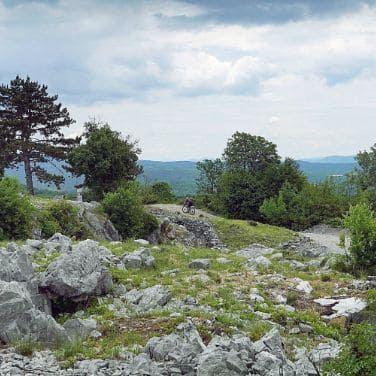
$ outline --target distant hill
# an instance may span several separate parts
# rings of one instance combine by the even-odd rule
[[[301,160],[305,162],[318,163],[323,163],[342,164],[352,164],[356,163],[354,156],[325,156],[327,157],[313,158],[303,159]]]
[[[194,194],[196,190],[196,179],[198,175],[195,161],[178,161],[168,162],[145,160],[139,162],[145,171],[139,178],[140,182],[150,184],[157,181],[166,181],[171,185],[176,195],[181,196]],[[331,175],[343,175],[353,170],[356,165],[354,161],[353,157],[332,156],[319,159],[316,162],[304,160],[298,160],[297,162],[309,181],[314,182],[319,182]],[[74,186],[82,182],[82,179],[72,178],[66,173],[64,173],[66,180],[61,190],[65,192],[71,192],[75,190]],[[12,169],[6,171],[6,175],[16,176],[24,185],[25,181],[22,167],[20,170]],[[56,173],[60,171],[65,172],[58,164],[58,169],[52,165],[48,165],[48,170]],[[47,188],[54,190],[54,186],[49,187],[36,182],[35,184],[36,188],[43,189]],[[347,160],[353,162],[339,162],[342,160]]]
[[[196,167],[196,162],[188,161],[178,161],[168,162],[145,160],[141,160],[140,165],[144,168],[144,172],[140,180],[143,182],[151,183],[157,181],[166,181],[171,185],[176,195],[181,196],[189,194],[194,194],[196,191],[196,180],[198,173]]]
[[[300,168],[304,173],[310,182],[320,182],[324,180],[329,176],[334,175],[344,175],[348,173],[353,170],[356,166],[356,162],[350,163],[337,163],[313,162],[301,161],[297,161]]]

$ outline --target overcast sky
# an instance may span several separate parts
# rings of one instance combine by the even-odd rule
[[[93,116],[108,123],[114,128],[139,140],[143,159],[164,160],[184,160],[220,156],[229,137],[237,130],[262,136],[277,144],[280,155],[298,158],[331,155],[352,155],[376,143],[376,0],[194,0],[180,1],[106,0],[0,0],[0,83],[7,83],[18,74],[48,85],[50,94],[56,94],[77,122],[67,133],[80,134],[84,122]]]

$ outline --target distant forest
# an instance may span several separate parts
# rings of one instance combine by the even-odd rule
[[[143,166],[144,172],[139,178],[141,183],[150,184],[157,181],[164,181],[169,183],[177,196],[183,196],[189,194],[194,194],[196,191],[196,178],[198,174],[196,167],[196,162],[190,161],[178,161],[166,162],[146,160],[139,160],[140,165]],[[353,170],[356,164],[352,157],[345,157],[337,156],[335,157],[326,157],[319,159],[314,159],[307,161],[297,161],[301,169],[307,177],[310,182],[320,182],[329,176],[334,175],[343,175]],[[74,185],[82,183],[83,179],[73,178],[63,170],[61,165],[52,164],[46,167],[48,170],[60,173],[64,171],[65,181],[61,188],[61,192],[72,192],[75,190]],[[24,185],[24,174],[22,169],[7,169],[5,175],[16,176]],[[48,189],[48,186],[35,182],[36,189]],[[55,190],[53,186],[50,190]]]

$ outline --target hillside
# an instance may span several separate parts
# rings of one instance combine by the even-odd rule
[[[177,196],[183,196],[189,194],[194,194],[196,190],[196,180],[198,173],[196,167],[196,162],[190,161],[175,161],[169,162],[145,160],[138,161],[145,171],[140,177],[139,180],[144,183],[152,183],[156,181],[165,181],[169,183]],[[297,161],[300,167],[310,182],[319,182],[331,175],[343,175],[353,170],[356,165],[354,162],[338,163],[343,160],[349,160],[353,157],[325,157],[319,162],[301,161]],[[56,167],[50,164],[47,167],[49,171],[56,173],[63,173],[66,179],[65,183],[62,187],[62,191],[69,192],[74,191],[74,186],[81,183],[82,179],[73,178],[63,170],[60,163]],[[7,175],[16,176],[23,184],[25,180],[22,169],[5,170]],[[47,186],[36,182],[36,188],[48,188]],[[332,162],[324,162],[327,160]],[[49,188],[54,189],[54,187]]]
[[[100,243],[90,240],[76,242],[58,233],[48,240],[28,240],[22,244],[2,242],[4,248],[0,254],[0,312],[7,312],[0,317],[0,340],[4,343],[0,351],[0,375],[38,375],[48,369],[48,374],[64,376],[83,375],[139,375],[244,376],[289,375],[304,376],[320,374],[325,362],[337,355],[350,321],[366,306],[366,292],[358,286],[367,286],[368,281],[354,280],[348,275],[331,270],[335,250],[285,229],[262,224],[252,225],[245,221],[224,219],[203,212],[195,216],[176,213],[176,207],[156,205],[150,208],[162,221],[160,229],[162,243],[155,245],[144,240]]]

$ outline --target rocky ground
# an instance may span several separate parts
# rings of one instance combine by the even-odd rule
[[[309,376],[320,375],[323,364],[338,354],[348,324],[366,310],[365,290],[376,287],[376,280],[355,280],[349,275],[332,271],[337,251],[328,244],[319,244],[306,236],[298,236],[284,229],[238,221],[230,221],[198,214],[193,218],[164,208],[153,207],[162,222],[159,231],[152,239],[165,242],[156,246],[142,239],[99,243],[92,240],[77,242],[58,234],[47,240],[31,240],[21,243],[4,243],[0,251],[0,375],[229,375],[284,375]]]

